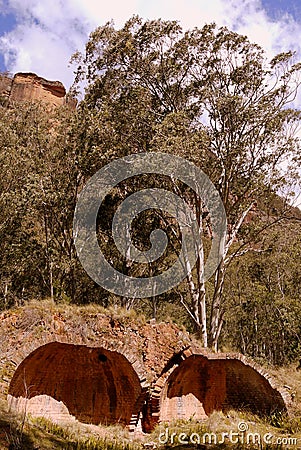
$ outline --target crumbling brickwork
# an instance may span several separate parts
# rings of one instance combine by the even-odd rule
[[[182,361],[170,374],[165,381],[160,392],[159,403],[160,401],[158,420],[163,421],[169,421],[173,419],[187,419],[191,418],[200,419],[206,418],[215,410],[227,411],[233,409],[239,409],[248,410],[260,415],[269,415],[277,411],[282,411],[286,409],[285,401],[280,392],[272,387],[268,380],[255,369],[238,359],[220,354],[218,359],[195,354]]]
[[[169,421],[174,419],[205,418],[215,410],[244,409],[263,415],[278,411],[287,411],[289,397],[261,367],[239,354],[212,354],[194,344],[187,333],[170,323],[128,323],[105,314],[92,312],[87,309],[75,307],[67,313],[54,307],[46,308],[27,307],[16,312],[1,313],[0,347],[6,378],[2,380],[3,391],[7,382],[10,406],[19,411],[25,408],[32,413],[56,419],[70,415],[80,421],[88,423],[122,423],[131,429],[142,426],[144,431],[151,431],[159,421]]]

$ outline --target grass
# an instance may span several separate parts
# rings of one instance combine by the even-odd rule
[[[160,434],[162,444],[168,427],[168,447],[175,447],[179,450],[191,448],[188,444],[181,445],[181,433],[187,435],[182,440],[192,439],[193,443],[200,443],[199,448],[233,449],[234,450],[247,449],[268,450],[301,448],[288,440],[294,438],[301,447],[301,415],[297,413],[301,408],[299,385],[301,381],[301,373],[295,371],[295,365],[288,368],[274,369],[274,375],[280,384],[289,383],[292,391],[296,392],[291,417],[283,414],[273,415],[269,418],[261,418],[245,411],[214,412],[208,419],[202,422],[196,421],[193,417],[188,420],[177,420],[170,423],[160,423],[151,434],[138,436],[117,425],[113,426],[101,426],[87,425],[76,422],[63,423],[59,425],[43,418],[27,418],[22,429],[22,417],[14,416],[8,412],[5,400],[0,400],[0,449],[15,449],[30,450],[37,449],[46,450],[50,449],[85,450],[140,450],[146,448],[167,448],[160,444]],[[272,444],[252,444],[252,438],[247,445],[247,436],[255,433],[263,438],[267,434],[272,435]],[[225,432],[229,437],[231,433],[239,433],[239,443],[234,443],[228,438],[222,443],[222,437]],[[217,444],[208,445],[209,441],[214,442],[212,433],[216,434]],[[244,423],[247,427],[246,432],[241,431],[240,425]],[[282,446],[277,440],[285,442]],[[174,437],[171,443],[171,437],[174,433]],[[207,446],[202,446],[205,441]]]
[[[43,450],[61,449],[72,450],[141,450],[141,446],[138,441],[131,439],[130,434],[127,430],[119,426],[103,427],[82,424],[78,422],[66,423],[59,425],[43,418],[33,418],[29,416],[25,417],[21,415],[14,415],[7,410],[7,403],[1,398],[0,403],[0,450],[34,450],[38,449]]]
[[[63,426],[54,423],[43,418],[39,418],[37,419],[32,419],[30,423],[39,429],[44,431],[65,441],[68,449],[84,450],[137,450],[141,448],[135,442],[131,442],[128,431],[118,426],[106,427],[98,427],[81,424],[77,422]]]

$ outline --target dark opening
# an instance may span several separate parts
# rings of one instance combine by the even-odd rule
[[[105,362],[107,361],[107,357],[103,354],[101,352],[98,356],[98,360],[101,362]]]

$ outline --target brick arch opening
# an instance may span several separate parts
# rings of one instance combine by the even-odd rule
[[[9,396],[12,407],[18,410],[18,406],[26,402],[28,412],[28,404],[32,402],[35,415],[42,415],[50,401],[54,417],[49,414],[50,418],[56,419],[55,415],[67,408],[67,412],[81,422],[96,424],[109,424],[120,423],[124,425],[129,425],[132,417],[138,414],[141,401],[142,389],[139,377],[126,357],[115,351],[110,351],[103,348],[90,348],[86,346],[52,342],[38,348],[25,358],[18,367],[11,381],[9,388]],[[58,409],[58,402],[62,402],[63,406]]]
[[[287,407],[284,399],[281,393],[271,385],[270,380],[250,366],[245,364],[241,361],[236,359],[225,360],[226,378],[226,397],[223,406],[223,410],[236,409],[246,409],[258,415],[270,415],[276,412],[287,412]],[[212,361],[214,365],[221,361]]]
[[[233,409],[246,409],[258,415],[267,415],[277,411],[287,411],[285,402],[280,392],[272,387],[269,381],[255,369],[239,360],[233,359],[209,359],[202,355],[191,355],[169,372],[161,391],[158,421],[170,421],[176,419],[206,419],[214,410],[227,411]]]

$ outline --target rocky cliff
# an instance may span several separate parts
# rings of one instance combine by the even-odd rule
[[[13,103],[17,103],[25,101],[40,101],[56,107],[68,104],[71,108],[75,108],[76,104],[76,100],[71,98],[66,95],[66,90],[63,84],[59,81],[49,81],[33,73],[17,73],[12,77],[5,75],[0,75],[0,96],[4,102]]]

